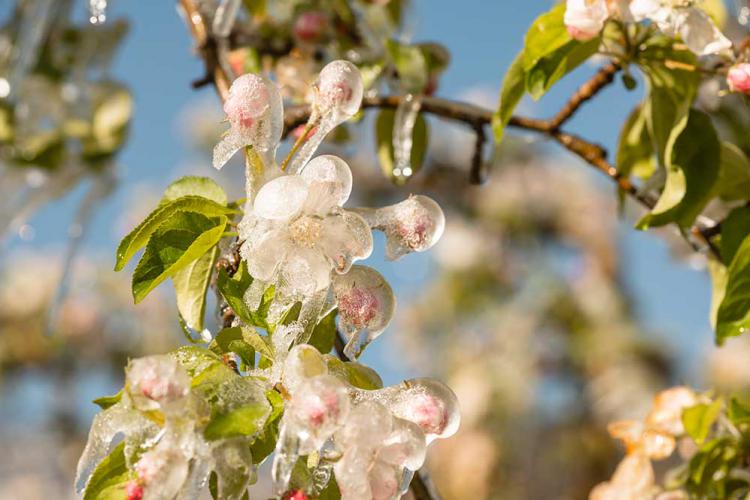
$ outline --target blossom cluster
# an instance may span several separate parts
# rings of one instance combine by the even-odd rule
[[[352,191],[352,171],[344,159],[331,155],[312,156],[329,131],[359,111],[363,94],[362,78],[357,67],[346,61],[334,61],[323,68],[313,90],[312,112],[306,129],[285,161],[278,165],[275,158],[283,129],[283,107],[277,86],[266,78],[252,74],[240,76],[231,87],[225,108],[231,128],[214,152],[214,167],[221,168],[238,149],[249,148],[258,155],[248,162],[247,206],[239,228],[242,257],[255,281],[245,296],[250,308],[257,305],[268,286],[275,285],[275,297],[270,316],[272,321],[277,320],[295,302],[303,303],[299,320],[305,328],[300,340],[304,341],[323,313],[338,306],[343,331],[349,341],[345,351],[350,358],[356,358],[363,348],[385,329],[394,311],[395,301],[389,285],[376,270],[352,264],[370,256],[373,249],[372,229],[382,230],[387,238],[387,257],[394,259],[411,252],[428,250],[441,237],[445,223],[443,212],[432,199],[420,194],[385,208],[343,208]]]
[[[673,454],[677,446],[677,440],[686,435],[682,419],[682,411],[699,403],[699,396],[689,388],[680,386],[663,391],[656,396],[651,410],[644,421],[627,420],[611,423],[608,429],[612,437],[622,441],[626,449],[626,455],[618,466],[611,479],[596,486],[590,494],[590,500],[614,500],[626,498],[655,498],[659,500],[682,498],[679,492],[670,491],[662,492],[655,482],[655,477],[651,460],[664,460]]]
[[[435,439],[448,437],[456,433],[460,418],[456,396],[447,386],[435,380],[417,379],[406,381],[398,385],[375,390],[362,390],[345,381],[345,375],[326,362],[326,357],[310,346],[302,344],[294,347],[287,357],[281,381],[290,398],[281,423],[273,467],[273,476],[276,492],[281,495],[288,490],[291,474],[300,455],[319,457],[314,477],[324,478],[318,488],[325,486],[333,470],[343,499],[361,499],[366,498],[387,499],[399,497],[404,493],[414,472],[424,463],[427,444]]]

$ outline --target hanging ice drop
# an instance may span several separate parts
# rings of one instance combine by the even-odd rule
[[[406,94],[399,104],[395,112],[392,138],[394,157],[394,164],[393,175],[399,182],[404,182],[413,175],[414,168],[411,164],[411,159],[413,144],[414,129],[419,112],[421,108],[421,96],[413,94]]]
[[[103,24],[106,20],[106,11],[108,4],[108,0],[89,0],[89,12],[90,16],[89,19],[90,23],[96,25]]]

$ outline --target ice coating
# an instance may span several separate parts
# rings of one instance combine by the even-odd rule
[[[280,94],[274,83],[264,77],[253,74],[246,74],[235,79],[230,88],[228,96],[224,104],[224,109],[231,127],[229,131],[216,146],[213,153],[213,166],[219,170],[239,149],[251,145],[266,165],[272,165],[276,149],[280,141],[283,128],[283,106]]]
[[[128,389],[134,405],[137,409],[145,411],[160,409],[166,411],[182,409],[180,404],[190,391],[190,379],[184,368],[173,357],[166,355],[161,355],[134,359],[126,369],[126,378]]]
[[[425,459],[426,447],[425,436],[418,426],[410,422],[394,417],[385,406],[375,401],[364,400],[353,408],[345,425],[335,436],[336,445],[342,450],[342,456],[334,465],[335,474],[343,499],[386,499],[399,498],[408,484],[409,470],[416,470],[422,466]]]
[[[282,381],[287,391],[293,395],[297,392],[297,388],[301,386],[306,380],[319,375],[323,375],[328,373],[328,368],[319,351],[310,345],[301,344],[291,348],[284,364],[284,372]]]
[[[357,394],[357,400],[365,400],[369,399],[380,402],[385,406],[397,417],[417,424],[425,434],[429,443],[436,438],[447,438],[454,434],[458,429],[460,422],[460,412],[457,397],[449,387],[438,380],[426,378],[418,378],[405,381],[399,385],[389,387],[374,391],[363,391]]]
[[[280,495],[287,490],[292,471],[299,456],[318,451],[347,420],[350,408],[349,393],[346,385],[336,377],[326,374],[322,374],[303,380],[287,405],[280,425],[279,438],[276,445],[274,460],[272,467],[272,476],[275,491]]]
[[[337,60],[326,65],[321,71],[316,84],[316,92],[311,116],[307,126],[315,127],[288,166],[288,172],[297,173],[307,164],[327,134],[336,127],[356,114],[361,106],[364,91],[364,87],[361,75],[356,66],[350,62],[342,60]]]
[[[421,97],[413,94],[407,94],[399,104],[395,112],[392,138],[394,157],[394,162],[393,175],[398,181],[403,182],[412,176],[414,172],[414,168],[411,164],[411,157],[413,145],[413,136],[415,124],[421,108]]]
[[[372,251],[372,235],[369,226],[361,216],[341,208],[351,190],[351,173],[347,164],[339,158],[330,155],[314,159],[300,175],[283,175],[268,182],[260,189],[250,210],[239,225],[240,238],[245,241],[241,249],[242,258],[246,261],[249,273],[257,280],[277,286],[275,303],[282,308],[300,300],[303,304],[299,320],[309,333],[317,320],[331,282],[331,272],[346,273],[356,260],[367,258]]]
[[[387,236],[386,257],[392,261],[411,252],[423,252],[432,247],[441,237],[445,228],[445,216],[439,205],[429,197],[422,195],[412,195],[406,200],[391,206],[375,209],[355,209],[372,228],[382,230]]]
[[[349,359],[356,359],[364,348],[385,330],[393,316],[395,308],[395,297],[389,283],[375,270],[366,266],[355,265],[346,274],[334,276],[332,289],[339,313],[339,325],[348,342],[344,350]]]

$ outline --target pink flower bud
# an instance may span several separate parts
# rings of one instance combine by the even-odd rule
[[[338,305],[340,314],[345,317],[346,321],[358,329],[362,329],[366,328],[379,312],[380,303],[377,297],[371,290],[360,288],[352,288],[338,297]]]
[[[738,63],[730,68],[727,76],[727,80],[730,90],[734,92],[738,92],[746,94],[750,94],[750,63]]]
[[[299,15],[295,21],[293,31],[295,37],[304,42],[315,42],[320,40],[323,36],[328,26],[328,18],[324,12],[318,11],[307,11]]]
[[[252,127],[264,114],[270,108],[270,96],[263,78],[254,74],[246,74],[239,77],[233,82],[227,99],[224,104],[224,110],[232,126],[236,128],[245,129]]]
[[[566,27],[570,36],[574,39],[580,41],[587,41],[597,36],[600,31],[586,31],[575,26],[570,25]]]
[[[307,497],[303,490],[292,490],[284,494],[283,499],[286,500],[307,500]]]
[[[130,481],[126,486],[125,492],[127,500],[143,500],[143,490],[142,486],[135,481]]]
[[[361,74],[355,65],[350,62],[342,60],[338,60],[330,63],[321,70],[317,84],[318,91],[319,107],[323,113],[333,112],[346,117],[351,117],[358,111],[362,100],[364,90]]]

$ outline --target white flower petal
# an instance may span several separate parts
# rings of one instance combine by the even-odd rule
[[[689,49],[697,55],[702,56],[721,53],[730,50],[732,46],[731,41],[717,28],[709,17],[703,10],[696,8],[683,9],[679,24],[679,34]]]
[[[285,260],[279,267],[278,292],[284,296],[309,296],[329,286],[331,269],[330,263],[319,250],[302,247],[296,247],[293,251],[288,253]]]
[[[343,205],[349,198],[352,188],[352,176],[351,169],[345,161],[338,157],[331,155],[323,155],[314,158],[306,165],[300,175],[310,184],[310,193],[307,205],[316,212],[324,212],[334,207]]]
[[[248,271],[253,278],[263,281],[269,282],[274,279],[277,269],[282,263],[287,255],[292,249],[292,245],[286,234],[283,230],[274,230],[267,233],[261,240],[251,245],[246,242],[242,249],[242,256],[247,264]]]
[[[285,175],[274,179],[265,184],[259,191],[254,202],[254,212],[256,216],[268,219],[281,220],[288,220],[298,214],[302,208],[308,195],[308,185],[303,179],[295,175]]]

